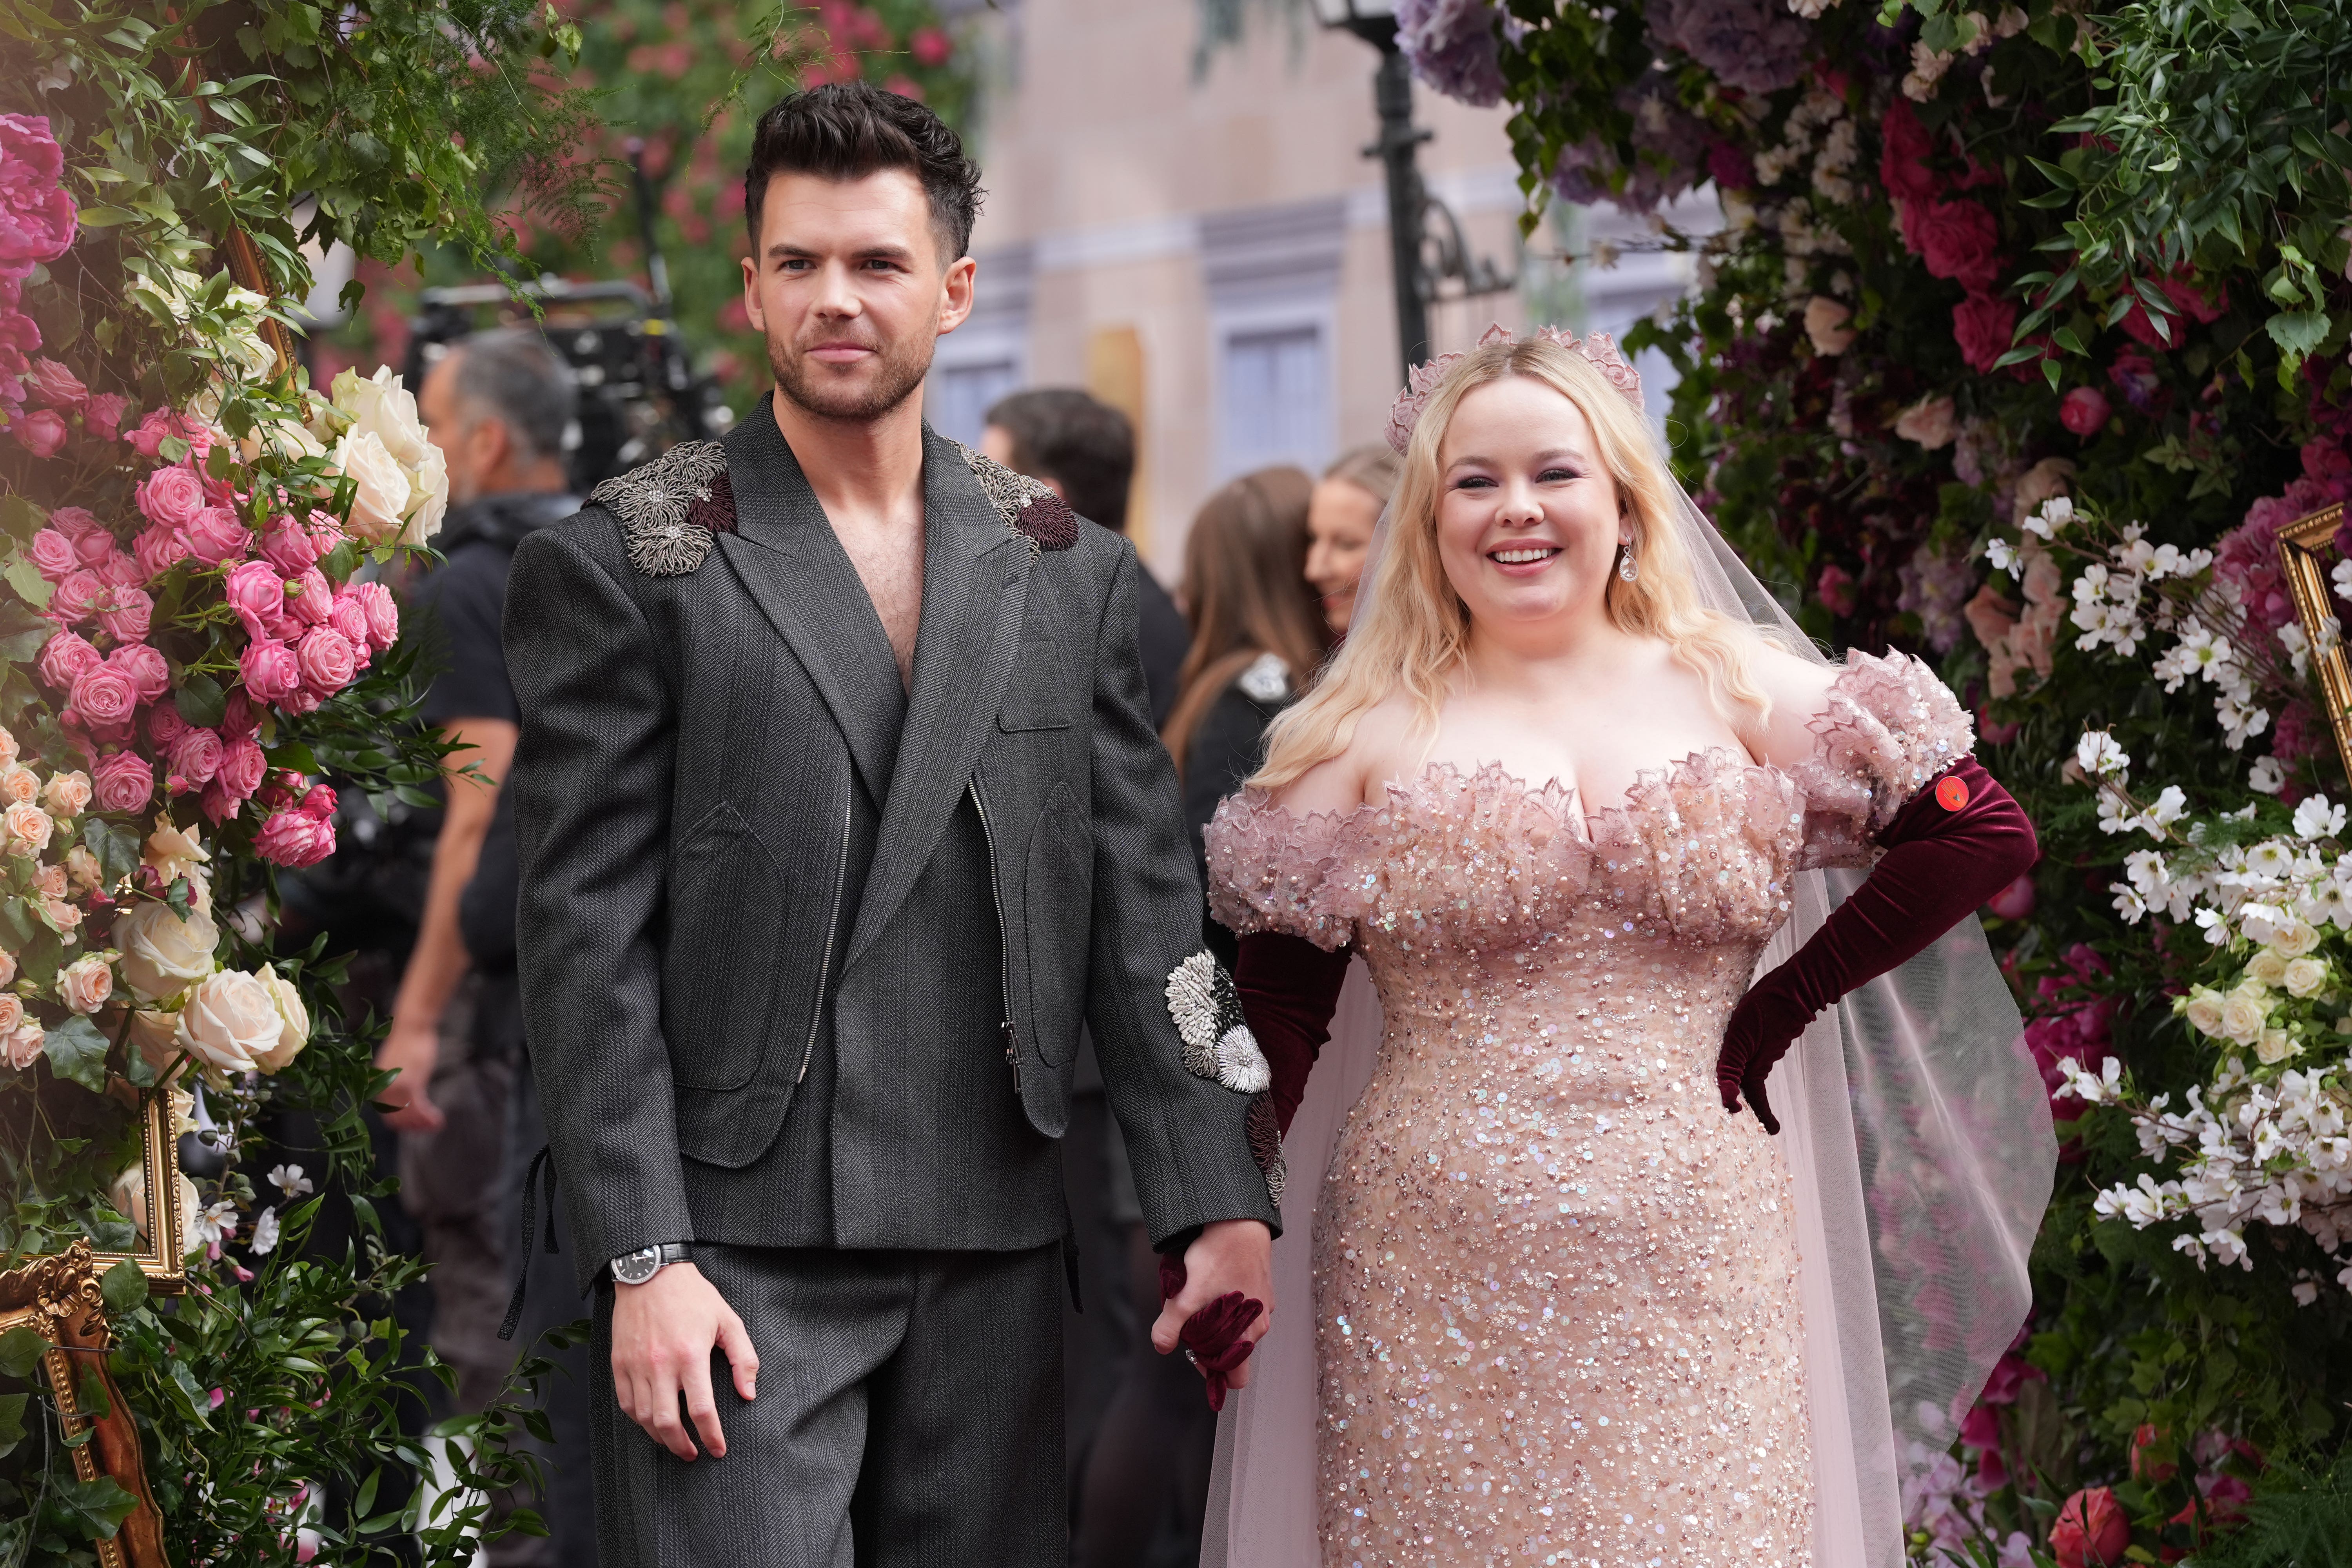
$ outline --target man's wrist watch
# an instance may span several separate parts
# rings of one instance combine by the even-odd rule
[[[641,1285],[650,1281],[660,1269],[670,1264],[688,1260],[691,1255],[688,1245],[680,1241],[641,1248],[613,1258],[610,1264],[613,1278],[620,1284]]]

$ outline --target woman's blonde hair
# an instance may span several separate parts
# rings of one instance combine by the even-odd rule
[[[1346,749],[1362,715],[1402,688],[1415,701],[1417,724],[1433,739],[1440,707],[1468,643],[1470,614],[1445,574],[1437,546],[1436,518],[1442,486],[1438,448],[1461,400],[1475,388],[1514,375],[1538,381],[1560,393],[1583,414],[1630,528],[1638,576],[1629,584],[1612,573],[1603,596],[1608,616],[1621,630],[1665,640],[1676,658],[1704,679],[1712,704],[1751,749],[1760,745],[1769,700],[1751,674],[1749,660],[1760,638],[1752,626],[1706,607],[1700,600],[1695,567],[1675,520],[1680,492],[1660,460],[1640,414],[1583,355],[1555,342],[1534,340],[1486,343],[1465,354],[1433,389],[1412,431],[1370,599],[1314,689],[1272,723],[1265,763],[1249,782],[1254,787],[1280,788]]]

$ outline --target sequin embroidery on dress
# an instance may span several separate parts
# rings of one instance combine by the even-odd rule
[[[1811,1568],[1813,1493],[1790,1173],[1754,1118],[1724,1114],[1712,1079],[1721,1033],[1767,940],[1787,916],[1795,870],[1871,862],[1871,839],[1911,793],[1969,751],[1969,724],[1951,695],[1916,661],[1852,655],[1814,725],[1815,753],[1788,773],[1718,749],[1641,777],[1618,806],[1583,817],[1566,791],[1438,765],[1373,809],[1302,819],[1246,794],[1227,803],[1209,834],[1212,908],[1235,931],[1286,930],[1330,949],[1354,940],[1378,987],[1387,1029],[1371,1080],[1348,1118],[1328,1171],[1313,1237],[1319,1524],[1325,1568],[1522,1563]]]

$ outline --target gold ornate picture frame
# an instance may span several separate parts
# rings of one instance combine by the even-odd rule
[[[2352,658],[2347,658],[2330,571],[2336,563],[2346,558],[2337,552],[2334,538],[2346,519],[2342,503],[2299,519],[2280,530],[2276,537],[2283,567],[2311,654],[2339,755],[2348,775],[2352,775]]]
[[[100,1568],[170,1568],[163,1542],[161,1516],[144,1476],[142,1450],[135,1423],[107,1367],[108,1334],[100,1280],[122,1255],[101,1254],[79,1241],[65,1252],[35,1258],[0,1275],[0,1333],[28,1326],[46,1342],[37,1375],[45,1383],[67,1439],[89,1436],[69,1449],[76,1477],[86,1483],[108,1476],[137,1500],[111,1539],[94,1542]]]
[[[123,1259],[135,1263],[148,1278],[151,1292],[171,1295],[185,1289],[186,1220],[180,1195],[181,1176],[171,1088],[160,1085],[142,1092],[142,1159],[144,1215],[126,1214],[143,1233],[130,1251],[94,1250],[92,1255],[100,1272]]]

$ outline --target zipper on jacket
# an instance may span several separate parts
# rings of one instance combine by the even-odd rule
[[[1017,1032],[1012,1019],[1009,934],[998,876],[997,851],[983,795],[976,773],[971,779],[970,790],[982,827],[990,867],[991,891],[999,924],[1000,942],[1000,981],[1005,1017],[1001,1021],[1000,1031],[1016,1096],[1020,1090],[1020,1069]]]
[[[851,793],[845,795],[843,833],[837,858],[836,877],[827,930],[822,955],[815,1003],[795,1083],[803,1081],[810,1066],[822,1022],[831,957],[836,938],[839,914],[841,910],[850,844],[855,784],[851,783]]]

